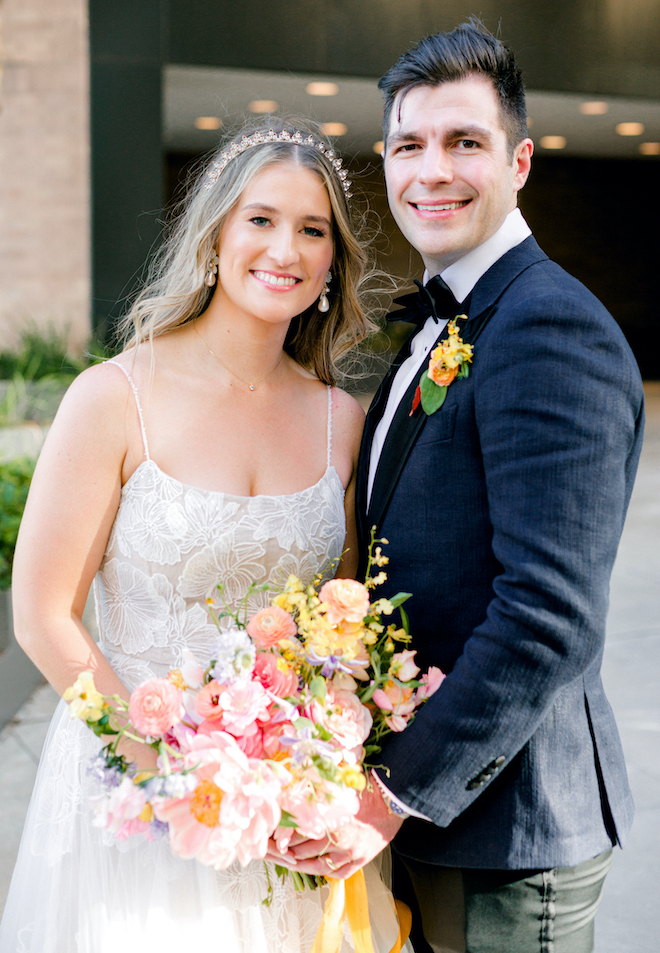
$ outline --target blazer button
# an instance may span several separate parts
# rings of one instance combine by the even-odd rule
[[[495,759],[493,763],[495,767],[499,769],[501,767],[505,764],[506,760],[506,756],[500,756]]]
[[[492,774],[484,772],[480,777],[481,777],[481,782],[483,783],[490,780],[492,778]]]

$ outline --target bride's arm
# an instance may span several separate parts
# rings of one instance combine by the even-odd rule
[[[99,650],[81,620],[90,585],[102,559],[121,496],[122,472],[132,435],[128,399],[130,392],[124,376],[115,367],[97,366],[83,373],[67,392],[43,448],[34,475],[17,542],[12,583],[16,640],[60,695],[83,670],[92,670],[98,690],[105,694],[117,693],[126,698],[129,694]]]
[[[337,468],[343,480],[347,480],[345,494],[346,532],[345,553],[339,564],[336,576],[343,578],[355,578],[357,572],[359,559],[355,507],[355,496],[359,451],[365,416],[364,412],[356,400],[345,393],[334,388],[333,395],[337,395],[334,411],[333,457],[337,459]]]

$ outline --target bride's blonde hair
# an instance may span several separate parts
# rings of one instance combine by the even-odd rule
[[[154,338],[194,320],[207,308],[213,292],[206,284],[209,259],[215,252],[223,222],[251,180],[266,167],[279,162],[292,163],[315,172],[326,186],[332,210],[333,252],[328,313],[319,312],[316,303],[292,319],[283,348],[297,362],[325,383],[335,384],[338,373],[337,364],[341,357],[367,337],[376,327],[367,315],[365,281],[369,267],[365,243],[360,239],[361,223],[359,214],[351,210],[342,181],[330,157],[311,144],[274,141],[251,146],[231,159],[217,176],[214,166],[231,144],[226,142],[206,163],[170,227],[168,235],[151,266],[147,282],[119,326],[119,334],[125,347],[131,347]],[[232,141],[240,144],[242,137],[273,130],[277,133],[301,131],[304,137],[311,135],[330,152],[332,146],[311,123],[288,120],[244,127]]]

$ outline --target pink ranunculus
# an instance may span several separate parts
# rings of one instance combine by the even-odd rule
[[[393,655],[390,665],[390,673],[401,681],[405,682],[415,678],[420,670],[413,660],[416,654],[416,650],[404,650]]]
[[[234,683],[227,687],[220,697],[219,704],[223,711],[223,727],[233,735],[238,736],[244,733],[256,720],[267,721],[270,699],[261,683],[257,681],[242,681]]]
[[[297,628],[295,622],[289,613],[277,606],[263,608],[253,615],[247,625],[247,632],[258,648],[266,649],[276,645],[283,640],[293,638],[297,635]]]
[[[327,606],[326,617],[333,626],[343,621],[360,623],[369,612],[369,593],[364,585],[352,579],[334,579],[325,583],[319,591],[319,597]]]
[[[257,653],[255,664],[254,674],[264,687],[275,695],[284,698],[298,694],[299,682],[298,677],[292,667],[278,654],[271,652],[261,652]]]
[[[421,683],[416,692],[416,698],[419,703],[432,696],[440,686],[446,676],[438,667],[431,666],[421,679]]]
[[[158,736],[171,728],[180,721],[184,714],[182,699],[182,694],[169,680],[162,678],[152,678],[140,685],[132,692],[129,703],[129,717],[133,725],[139,733],[143,735]]]
[[[213,680],[202,687],[196,698],[196,708],[199,715],[204,719],[212,721],[222,721],[225,712],[220,703],[221,695],[228,689],[215,680]]]

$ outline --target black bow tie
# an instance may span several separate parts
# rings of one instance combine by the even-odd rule
[[[403,310],[390,313],[387,317],[387,321],[406,321],[419,326],[423,325],[429,317],[433,316],[436,322],[447,317],[454,317],[458,312],[461,306],[447,285],[440,276],[436,275],[427,282],[426,286],[415,280],[419,291],[396,298],[393,303],[401,306]]]

